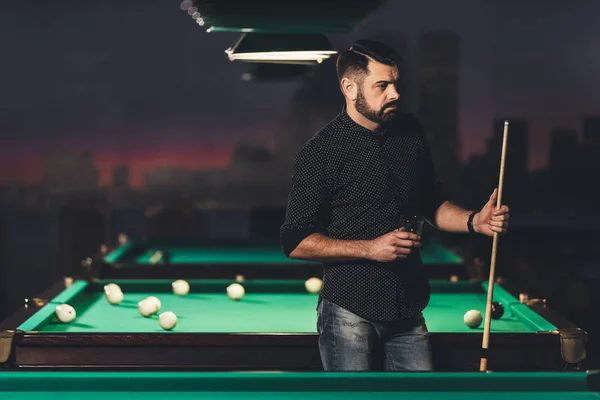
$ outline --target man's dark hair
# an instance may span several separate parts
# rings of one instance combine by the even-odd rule
[[[348,49],[339,54],[336,65],[338,80],[340,83],[344,76],[350,76],[354,79],[360,82],[368,72],[368,64],[370,59],[383,64],[391,66],[397,66],[401,62],[401,58],[392,47],[380,42],[372,40],[358,40]]]

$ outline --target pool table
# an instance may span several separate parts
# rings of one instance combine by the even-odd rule
[[[18,312],[0,325],[0,363],[5,369],[200,370],[204,371],[235,370],[321,371],[322,367],[317,346],[316,309],[319,294],[307,293],[303,280],[271,280],[245,280],[246,295],[239,301],[230,300],[225,291],[231,280],[189,280],[191,292],[182,298],[173,294],[169,280],[150,280],[92,281],[58,282],[39,297],[31,300]],[[528,371],[561,370],[577,365],[585,358],[587,334],[540,303],[523,304],[498,283],[494,289],[495,300],[503,303],[506,312],[499,320],[492,320],[492,333],[488,358],[488,369],[494,371]],[[470,329],[463,322],[463,314],[470,309],[485,310],[486,283],[431,281],[432,295],[425,315],[431,335],[435,370],[440,371],[477,371],[481,354],[482,327]],[[162,303],[161,311],[174,311],[180,320],[173,330],[165,331],[159,325],[156,315],[146,319],[137,311],[137,302],[151,295],[159,297]],[[103,293],[103,286],[110,281],[119,284],[125,295],[120,305],[109,304]],[[55,314],[56,305],[68,303],[77,310],[77,318],[69,324],[60,323]]]
[[[121,278],[161,278],[166,279],[180,277],[204,279],[230,279],[238,275],[254,279],[281,279],[285,278],[300,279],[322,275],[322,263],[287,258],[277,244],[249,244],[242,242],[229,241],[213,243],[179,240],[156,240],[131,240],[97,259],[93,267],[95,276],[108,279]],[[421,250],[421,257],[432,279],[448,279],[452,274],[461,279],[468,278],[465,263],[462,257],[451,249],[437,242],[427,242]],[[161,251],[162,257],[152,260],[157,251]]]
[[[482,373],[477,372],[411,373],[369,372],[365,373],[347,372],[285,372],[279,373],[257,372],[34,372],[0,372],[0,386],[7,397],[13,400],[47,399],[66,400],[74,399],[81,400],[129,399],[135,395],[145,400],[158,399],[300,399],[359,399],[363,400],[393,398],[418,400],[425,399],[462,400],[498,400],[502,399],[527,400],[542,398],[548,400],[599,399],[600,375],[596,372],[526,372],[518,373],[504,372]]]

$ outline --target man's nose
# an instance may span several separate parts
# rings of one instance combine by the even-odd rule
[[[398,92],[394,86],[390,85],[388,89],[388,96],[389,100],[394,101],[392,100],[397,100],[400,96]]]

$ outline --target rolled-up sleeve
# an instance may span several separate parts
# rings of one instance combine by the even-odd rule
[[[325,166],[324,150],[319,140],[313,138],[305,144],[296,157],[293,168],[291,189],[289,194],[285,220],[280,229],[280,239],[283,252],[287,256],[307,237],[314,233],[323,233],[329,207],[329,199]]]

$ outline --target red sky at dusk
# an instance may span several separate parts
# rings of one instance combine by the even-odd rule
[[[233,151],[240,138],[231,138],[216,140],[209,138],[183,138],[177,143],[160,142],[161,136],[153,135],[154,145],[145,143],[143,148],[139,147],[142,140],[130,141],[125,148],[103,142],[92,146],[94,164],[100,173],[99,186],[111,185],[114,168],[125,165],[129,167],[131,187],[142,188],[146,174],[160,167],[173,167],[193,170],[212,169],[226,169],[230,163]],[[43,176],[43,148],[30,145],[26,140],[19,140],[18,144],[5,148],[6,152],[0,151],[0,187],[7,184],[36,185]],[[466,112],[461,113],[460,134],[461,159],[465,163],[473,153],[486,151],[481,140],[490,136],[493,113],[480,106],[481,112],[474,114],[475,118],[469,117]],[[549,119],[529,120],[530,138],[530,168],[535,169],[545,166],[548,150],[547,144],[542,140],[553,126],[577,126],[579,118],[568,118],[564,116]],[[269,137],[264,134],[266,126],[249,135],[272,149],[274,145],[275,135]],[[85,140],[80,139],[65,143],[68,149],[76,153],[86,150]]]
[[[113,151],[107,150],[95,152],[93,156],[94,162],[100,173],[100,185],[110,185],[112,181],[112,172],[115,167],[126,165],[130,168],[131,187],[142,188],[145,174],[159,167],[171,166],[193,170],[227,168],[230,162],[234,145],[222,145],[205,150],[195,148],[169,148],[151,149],[123,154],[117,154]],[[43,175],[43,160],[41,154],[18,154],[14,155],[3,155],[0,159],[0,185],[12,183],[31,185],[38,183]]]

